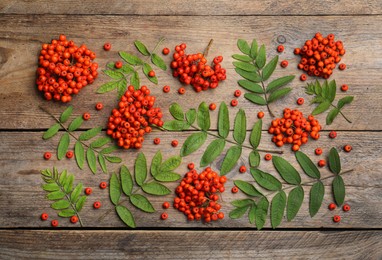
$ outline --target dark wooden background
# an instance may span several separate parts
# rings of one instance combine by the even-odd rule
[[[382,64],[382,2],[378,0],[330,1],[186,1],[169,0],[165,1],[142,0],[126,1],[26,1],[4,0],[0,2],[0,230],[0,258],[8,259],[15,258],[165,258],[169,259],[192,258],[331,258],[338,259],[359,258],[382,259],[382,181],[380,172],[382,167],[382,90],[381,86]],[[169,119],[168,106],[176,100],[186,108],[195,107],[201,100],[218,103],[232,99],[238,77],[233,68],[231,55],[237,52],[236,41],[239,37],[248,40],[255,38],[267,46],[268,55],[276,55],[277,36],[284,35],[286,51],[280,57],[289,60],[290,66],[284,70],[279,69],[274,75],[301,74],[296,68],[297,59],[292,52],[293,48],[301,45],[318,31],[324,34],[333,33],[344,42],[347,52],[343,60],[349,68],[342,72],[336,70],[333,77],[338,85],[348,84],[350,89],[347,94],[355,95],[355,101],[343,111],[354,121],[351,125],[339,116],[331,126],[326,126],[318,143],[311,141],[302,150],[312,157],[315,147],[320,146],[327,151],[333,146],[339,148],[348,143],[354,147],[351,153],[340,152],[344,169],[354,169],[353,173],[344,176],[347,192],[346,202],[353,208],[348,214],[337,210],[344,218],[338,225],[332,222],[333,213],[325,208],[332,200],[331,192],[326,192],[323,206],[314,218],[309,218],[307,197],[297,217],[291,222],[284,221],[278,229],[272,230],[268,219],[264,230],[258,232],[246,219],[230,220],[227,213],[232,209],[229,201],[242,195],[233,195],[228,191],[223,194],[223,211],[227,216],[224,220],[208,225],[195,222],[189,224],[181,214],[172,209],[168,210],[169,218],[166,222],[159,219],[161,203],[173,197],[151,199],[158,213],[146,214],[134,211],[138,228],[131,231],[118,219],[108,198],[107,190],[102,191],[97,188],[99,181],[109,179],[104,173],[93,176],[89,169],[79,170],[74,160],[57,161],[55,157],[48,161],[41,159],[45,151],[55,152],[58,136],[48,141],[41,141],[42,132],[54,123],[51,117],[39,109],[39,105],[45,106],[57,116],[66,105],[45,102],[38,93],[34,83],[38,52],[42,44],[63,33],[78,44],[84,43],[97,54],[97,61],[102,69],[109,62],[118,60],[118,50],[136,52],[132,41],[139,39],[152,48],[161,36],[167,37],[164,45],[170,48],[182,42],[187,42],[189,52],[202,52],[211,37],[214,41],[209,57],[223,54],[223,67],[227,68],[227,79],[218,89],[198,94],[189,89],[183,97],[175,93],[180,84],[167,72],[157,71],[159,82],[157,87],[142,79],[158,97],[157,104],[165,111],[163,119]],[[59,230],[51,229],[49,223],[40,221],[38,216],[44,211],[55,216],[41,188],[40,170],[54,166],[75,173],[76,179],[93,188],[94,192],[83,211],[85,229],[61,219]],[[96,88],[108,80],[102,73],[94,84],[84,89],[71,103],[77,116],[89,111],[93,118],[84,124],[82,130],[105,124],[107,116],[116,104],[116,92],[100,95],[95,94]],[[142,150],[150,160],[157,148],[167,155],[178,155],[180,147],[173,149],[169,143],[176,137],[181,145],[190,132],[168,133],[154,131],[147,139]],[[294,107],[297,97],[307,97],[303,89],[304,84],[297,79],[292,83],[293,91],[289,96],[271,105],[275,114],[279,116],[285,105]],[[257,112],[266,109],[248,102],[241,96],[238,108],[229,109],[232,117],[239,107],[245,109],[250,127],[255,122]],[[271,119],[267,112],[264,121],[262,148],[274,148],[266,129]],[[124,164],[131,168],[137,151],[119,151]],[[179,172],[185,172],[188,161],[198,162],[204,149],[184,158]],[[271,163],[263,161],[260,169],[275,173]],[[94,200],[100,200],[104,206],[96,212],[91,208]],[[95,112],[94,104],[100,101],[106,106],[101,112]],[[296,165],[293,154],[285,147],[285,157]],[[101,48],[105,42],[111,42],[113,51],[105,52]],[[162,95],[162,87],[167,84],[173,88],[170,94]],[[329,130],[337,130],[338,138],[332,140],[327,137]],[[150,144],[155,137],[161,137],[162,143],[157,147]],[[299,108],[306,114],[313,109],[306,104]],[[216,123],[217,112],[212,112],[212,126]],[[238,166],[227,177],[232,178],[238,170]],[[249,174],[244,174],[241,179],[250,179]],[[324,114],[317,117],[324,123]],[[325,188],[330,191],[330,179]],[[331,174],[326,170],[322,170],[325,176]],[[232,182],[228,182],[227,189],[232,188]],[[339,98],[345,94],[338,92]]]

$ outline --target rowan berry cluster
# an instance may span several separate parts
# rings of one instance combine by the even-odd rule
[[[186,173],[180,184],[176,189],[176,196],[174,200],[174,207],[185,214],[189,221],[196,220],[202,220],[207,223],[213,221],[224,218],[224,213],[220,212],[221,206],[218,202],[219,197],[216,193],[220,192],[221,193],[225,191],[224,184],[227,180],[225,176],[220,176],[209,167],[208,167],[199,174],[193,169]]]
[[[196,92],[207,90],[210,88],[215,88],[218,86],[219,82],[226,79],[226,71],[220,64],[224,58],[220,56],[215,57],[211,66],[207,65],[206,66],[207,60],[202,53],[187,55],[185,52],[186,46],[185,42],[175,47],[175,52],[173,55],[173,60],[171,63],[171,67],[173,70],[173,76],[179,78],[180,82],[184,83],[187,85],[191,84]]]
[[[295,48],[294,54],[302,56],[299,65],[298,63],[298,68],[307,72],[308,75],[313,76],[321,77],[326,79],[329,78],[337,64],[341,61],[341,56],[345,55],[345,50],[342,41],[335,41],[334,37],[335,38],[334,34],[329,34],[324,38],[321,33],[317,32],[311,40],[307,40],[302,48]]]
[[[316,140],[320,137],[319,131],[322,129],[318,121],[311,115],[309,115],[307,120],[299,110],[292,110],[288,108],[284,108],[283,118],[278,118],[272,121],[268,131],[271,134],[273,134],[272,140],[276,145],[280,147],[286,144],[292,144],[292,151],[299,151],[300,146],[308,142],[308,136]]]
[[[98,64],[92,61],[96,58],[95,53],[88,49],[86,45],[76,46],[72,40],[68,41],[65,35],[60,35],[58,40],[53,39],[50,44],[44,43],[40,52],[36,83],[39,91],[44,93],[45,100],[52,100],[61,101],[65,103],[71,101],[73,94],[78,94],[82,88],[94,82],[98,75]]]
[[[117,141],[118,146],[122,147],[125,149],[133,148],[137,149],[141,148],[144,140],[144,133],[150,133],[152,129],[149,125],[151,124],[159,126],[163,125],[161,108],[154,107],[155,97],[150,95],[150,90],[145,86],[141,86],[141,89],[135,90],[133,86],[129,86],[128,89],[121,98],[117,108],[113,109],[107,125],[107,134]]]

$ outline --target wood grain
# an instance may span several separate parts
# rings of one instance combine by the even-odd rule
[[[284,259],[358,259],[366,257],[368,259],[380,259],[382,255],[382,231],[313,231],[303,232],[299,231],[289,232],[278,231],[270,232],[238,231],[108,231],[46,231],[24,230],[8,230],[0,232],[0,249],[4,258],[33,259],[131,259],[238,259],[261,258]]]
[[[253,1],[249,0],[233,1],[216,0],[207,2],[199,0],[193,1],[191,5],[189,2],[172,0],[167,1],[143,0],[135,0],[125,1],[111,0],[106,2],[101,0],[93,1],[88,5],[73,0],[63,1],[46,1],[48,0],[28,1],[5,0],[0,3],[0,13],[15,14],[103,14],[138,15],[177,15],[194,16],[247,15],[336,15],[340,14],[345,15],[360,15],[381,14],[382,8],[381,2],[377,0],[370,0],[366,1],[358,0],[350,2],[343,0],[337,1],[333,0],[313,2],[307,0],[299,1],[295,0],[287,1],[269,1],[263,0]]]
[[[42,183],[39,171],[43,169],[55,166],[61,171],[65,169],[75,174],[77,181],[81,181],[85,187],[92,187],[94,191],[84,209],[82,215],[85,227],[124,227],[123,223],[119,220],[108,197],[108,190],[100,190],[97,185],[102,181],[108,181],[109,176],[101,173],[94,176],[86,166],[83,171],[79,170],[74,160],[64,159],[58,162],[55,158],[55,149],[60,136],[47,141],[40,140],[42,133],[30,132],[26,133],[14,132],[0,132],[0,196],[0,227],[48,227],[50,223],[40,221],[39,217],[42,212],[46,212],[53,218],[58,215],[49,207],[49,202],[44,198],[45,192],[39,187]],[[326,157],[331,146],[337,147],[340,151],[343,145],[349,142],[353,147],[353,151],[349,154],[339,151],[343,170],[354,169],[354,172],[343,175],[347,191],[345,202],[351,204],[352,210],[345,214],[338,209],[334,212],[327,211],[327,205],[332,202],[331,185],[332,178],[324,180],[326,192],[323,205],[319,212],[314,218],[310,218],[308,211],[309,192],[310,186],[305,186],[305,201],[295,220],[291,222],[284,221],[281,227],[286,228],[382,228],[380,217],[382,213],[382,181],[379,175],[382,164],[381,157],[373,152],[382,150],[382,132],[369,135],[357,132],[339,132],[337,138],[333,140],[325,136],[320,139],[320,145],[324,150],[323,156],[314,156],[313,152],[317,145],[313,140],[301,148],[315,161]],[[238,220],[229,220],[228,213],[233,209],[229,202],[235,199],[244,198],[243,193],[233,194],[229,191],[233,185],[232,180],[237,179],[253,181],[249,173],[239,174],[238,169],[241,164],[248,166],[248,159],[249,150],[245,149],[239,163],[227,176],[229,180],[226,186],[226,191],[222,196],[222,205],[223,211],[227,217],[223,220],[209,225],[205,225],[199,222],[187,222],[185,216],[172,209],[167,210],[170,218],[166,221],[160,220],[161,206],[164,201],[172,201],[174,194],[164,197],[150,196],[150,200],[158,211],[152,214],[143,213],[133,208],[129,203],[125,203],[134,213],[138,227],[159,227],[168,228],[172,227],[191,228],[254,228],[245,216]],[[149,135],[141,151],[121,151],[115,154],[123,158],[123,162],[132,172],[135,159],[138,152],[143,152],[146,156],[149,163],[157,148],[161,150],[165,158],[179,154],[180,148],[189,132],[177,133],[164,133],[156,131]],[[190,162],[195,162],[197,166],[206,146],[205,144],[200,150],[191,155],[184,158],[182,164],[176,171],[183,175],[186,171],[186,165]],[[312,181],[301,170],[289,149],[285,147],[283,157],[288,159],[301,173],[303,183]],[[280,178],[273,167],[272,163],[262,160],[259,168]],[[268,149],[275,148],[269,141],[269,135],[264,132],[261,147]],[[41,157],[45,151],[53,151],[53,159],[46,161]],[[333,224],[332,219],[334,214],[340,214],[343,218],[340,224]],[[96,211],[92,208],[92,203],[97,200],[101,201],[103,207]],[[155,150],[151,144],[155,137],[161,137],[161,143]],[[60,218],[60,226],[69,227],[76,227],[67,220]],[[211,166],[216,170],[219,166],[223,157],[219,157]],[[173,139],[179,140],[179,146],[174,149],[170,144]],[[321,172],[323,177],[334,176],[324,168]],[[111,165],[109,168],[111,172],[117,171],[121,165]],[[170,183],[166,185],[172,190],[176,188],[176,183]],[[290,187],[284,183],[284,188]],[[268,194],[270,199],[274,194]],[[268,219],[266,227],[270,226]],[[213,139],[209,138],[207,144]]]
[[[236,82],[240,77],[233,70],[231,54],[238,52],[235,39],[242,38],[250,40],[255,36],[259,42],[266,44],[270,56],[276,55],[277,37],[282,34],[286,39],[286,51],[280,58],[289,60],[290,66],[284,70],[280,68],[275,73],[275,77],[288,74],[300,75],[301,71],[296,70],[297,59],[292,52],[293,48],[302,45],[304,40],[313,37],[312,28],[316,28],[316,20],[309,17],[292,17],[288,16],[272,17],[210,17],[206,27],[204,20],[193,16],[180,17],[172,16],[155,17],[127,16],[122,19],[118,16],[81,16],[47,15],[42,16],[26,15],[1,15],[0,20],[0,101],[0,129],[47,129],[52,123],[52,119],[38,108],[39,104],[48,107],[53,113],[58,114],[63,111],[65,106],[44,101],[38,93],[34,84],[37,54],[42,42],[46,42],[62,33],[79,43],[85,42],[98,56],[97,61],[103,69],[106,63],[120,59],[117,54],[118,49],[136,53],[132,43],[136,39],[141,39],[151,48],[162,35],[167,38],[165,46],[171,47],[186,41],[190,52],[202,51],[210,38],[216,39],[210,51],[210,57],[220,54],[224,55],[223,67],[227,68],[227,80],[214,90],[198,94],[188,87],[185,95],[179,96],[176,91],[180,86],[179,82],[170,75],[170,71],[163,72],[158,69],[159,85],[155,86],[148,83],[146,79],[142,80],[142,84],[148,84],[154,95],[158,96],[156,104],[164,109],[164,119],[170,119],[167,109],[171,102],[178,101],[186,108],[196,107],[202,99],[208,103],[224,101],[228,103],[232,100],[234,90],[240,88]],[[382,55],[382,49],[374,46],[380,46],[382,37],[382,16],[358,17],[350,17],[334,16],[325,18],[325,23],[321,24],[320,31],[324,33],[335,32],[337,37],[343,41],[348,51],[343,60],[349,67],[343,72],[336,70],[332,79],[336,79],[338,85],[348,84],[350,89],[346,94],[355,95],[355,100],[351,106],[344,108],[344,112],[354,123],[350,124],[340,117],[327,129],[346,130],[382,130],[382,108],[379,103],[382,91],[379,85],[382,65],[379,59]],[[97,88],[108,80],[105,75],[100,75],[99,79],[92,85],[85,88],[71,103],[75,108],[75,114],[79,115],[87,111],[92,113],[92,120],[84,126],[88,128],[105,124],[109,111],[116,106],[115,92],[102,95],[93,94]],[[293,108],[297,97],[311,98],[304,93],[305,84],[296,79],[291,85],[294,89],[289,96],[271,105],[272,109],[279,117],[286,103]],[[245,109],[250,122],[254,122],[258,111],[267,109],[248,102],[243,96],[239,98],[239,108]],[[97,101],[102,101],[106,108],[101,112],[95,113],[94,106]],[[106,40],[113,44],[113,50],[107,53],[101,49]],[[163,95],[162,88],[166,83],[173,89],[169,94]],[[306,104],[300,108],[306,115],[314,109]],[[270,123],[270,118],[266,112],[264,128]],[[326,114],[317,117],[324,124]],[[238,110],[230,109],[231,117]],[[338,98],[346,95],[339,91]],[[168,56],[164,58],[168,62],[172,59]],[[182,33],[186,27],[188,33]],[[374,49],[366,53],[365,49]],[[212,125],[216,123],[214,115]],[[66,22],[57,24],[58,20]],[[258,28],[264,28],[260,33]]]

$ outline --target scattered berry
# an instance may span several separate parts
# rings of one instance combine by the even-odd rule
[[[49,160],[51,157],[52,156],[50,152],[45,152],[44,154],[44,158],[45,160]]]
[[[315,151],[316,156],[317,155],[321,155],[323,151],[322,150],[321,148],[316,148]]]
[[[277,52],[279,52],[280,53],[284,51],[284,46],[283,45],[279,45],[277,48]]]
[[[170,52],[169,48],[163,48],[162,52],[164,55],[168,55]]]
[[[85,120],[89,120],[90,118],[90,114],[88,113],[84,113],[83,116],[84,121]]]
[[[93,203],[93,207],[96,209],[99,209],[101,207],[101,203],[98,201],[97,201]]]
[[[304,98],[298,98],[296,103],[298,104],[296,105],[303,105],[304,103]]]
[[[240,167],[239,170],[240,173],[245,173],[247,169],[246,168],[244,165]]]
[[[178,93],[182,95],[186,92],[185,88],[182,87],[178,89]]]
[[[281,61],[280,65],[282,68],[286,68],[288,65],[289,64],[287,60],[282,60],[284,61]]]
[[[301,74],[300,77],[301,82],[302,81],[306,81],[307,80],[307,76],[305,74]]]
[[[209,106],[209,108],[211,111],[215,110],[217,106],[216,105],[215,103],[211,103]]]
[[[153,141],[155,145],[159,145],[160,143],[160,138],[155,138],[154,141]]]
[[[95,110],[99,110],[98,111],[103,109],[103,104],[100,102],[98,102],[95,107],[97,109]]]
[[[67,151],[66,156],[68,159],[72,158],[74,154],[73,151]]]
[[[42,218],[40,219],[44,221],[47,220],[49,217],[47,213],[42,213],[40,218]]]
[[[238,187],[234,186],[233,188],[232,186],[231,192],[233,193],[237,193],[239,191]]]
[[[260,120],[261,119],[264,117],[264,112],[260,111],[261,112],[258,112],[257,116]]]
[[[109,43],[105,43],[103,47],[105,51],[109,51],[111,48],[111,44]]]
[[[336,204],[334,203],[330,203],[328,207],[329,210],[332,211],[335,209],[336,209]]]
[[[84,191],[86,195],[90,195],[92,192],[92,188],[88,187],[84,189],[86,190]]]
[[[171,143],[172,147],[177,147],[178,145],[178,141],[177,140],[173,140]]]
[[[339,215],[335,215],[333,218],[333,221],[337,223],[341,221],[341,217]]]
[[[344,149],[345,152],[350,152],[352,150],[352,146],[348,145],[345,145],[343,149]]]
[[[166,85],[163,87],[163,92],[166,93],[170,92],[170,86]]]
[[[77,216],[73,216],[70,218],[70,222],[74,224],[78,222],[78,217]]]
[[[168,209],[170,206],[169,202],[164,202],[162,205],[162,206],[164,209]]]
[[[99,185],[100,188],[102,189],[106,189],[108,185],[106,182],[101,182]]]
[[[238,105],[238,100],[234,99],[232,100],[231,101],[231,106],[235,107],[236,106]]]
[[[150,77],[154,77],[156,75],[154,71],[152,69],[150,72],[149,70],[148,76]]]
[[[342,63],[339,65],[339,69],[341,70],[345,70],[346,68],[346,64]]]
[[[341,91],[346,92],[348,89],[348,85],[345,84],[341,86]]]
[[[53,227],[57,227],[59,224],[58,220],[52,220],[51,223],[52,228]]]
[[[161,218],[162,220],[166,220],[168,218],[168,214],[164,212],[164,213],[161,214]]]
[[[320,167],[324,167],[326,165],[326,161],[324,160],[319,160],[318,163],[319,168]]]
[[[336,131],[332,131],[329,133],[329,137],[333,139],[337,137],[337,135]]]
[[[346,205],[343,205],[342,209],[344,210],[342,211],[348,212],[346,211],[350,211],[350,206],[348,204],[344,204]]]
[[[236,97],[240,97],[241,95],[241,91],[239,90],[235,90],[234,95]]]
[[[193,170],[195,166],[194,163],[189,163],[188,165],[188,169],[191,170]]]
[[[265,160],[268,161],[272,160],[272,155],[270,154],[266,154],[264,157]]]
[[[116,63],[115,61],[115,68],[118,69],[122,68],[123,64],[121,61],[117,61]]]

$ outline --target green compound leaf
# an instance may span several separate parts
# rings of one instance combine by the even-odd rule
[[[97,169],[97,162],[95,152],[90,148],[89,148],[86,153],[87,162],[89,167],[93,173],[94,174],[96,173]]]
[[[235,180],[234,182],[235,186],[236,186],[244,193],[250,196],[255,197],[261,197],[262,195],[253,185],[248,182],[240,180]]]
[[[252,147],[255,149],[259,146],[261,138],[262,122],[262,121],[260,118],[254,125],[251,132],[250,136],[250,140],[249,140]]]
[[[58,160],[61,160],[65,155],[68,149],[70,141],[70,138],[69,133],[65,133],[61,136],[57,149],[57,156]]]
[[[273,229],[280,225],[283,217],[286,205],[286,195],[284,191],[279,191],[273,198],[271,204],[271,224]]]
[[[212,162],[221,154],[224,149],[226,143],[224,139],[215,139],[217,140],[213,140],[207,147],[201,159],[200,164],[201,167],[205,167],[206,166]]]
[[[325,189],[324,186],[321,181],[318,181],[311,187],[310,191],[309,210],[310,216],[313,217],[316,215],[320,208],[321,207],[324,196]]]
[[[295,154],[297,160],[303,170],[308,176],[316,179],[320,179],[320,173],[317,167],[307,155],[300,151],[297,151]]]
[[[149,182],[151,183],[146,183],[142,185],[142,190],[146,193],[153,195],[162,196],[167,195],[171,193],[171,190],[169,189],[165,186],[164,185],[157,182]]]
[[[205,131],[209,130],[210,126],[210,115],[208,105],[204,102],[203,102],[199,105],[197,115],[197,123],[200,128]]]
[[[119,205],[117,206],[116,207],[116,211],[120,219],[128,226],[132,228],[136,228],[136,226],[134,218],[130,211],[124,206]]]
[[[110,199],[114,205],[117,205],[119,202],[121,195],[122,191],[121,189],[121,185],[116,174],[115,173],[111,175],[110,182],[110,186],[109,191]]]
[[[218,124],[217,129],[218,127],[218,134],[222,137],[226,139],[229,133],[230,127],[229,114],[227,106],[224,102],[221,102],[220,106],[219,107],[218,120]]]
[[[134,40],[134,45],[135,45],[139,52],[145,56],[150,56],[150,53],[147,48],[141,41],[137,40],[135,42]]]
[[[133,180],[131,175],[128,169],[125,165],[122,165],[120,171],[120,175],[122,190],[123,191],[125,195],[130,196],[132,192],[133,186]]]
[[[172,116],[177,120],[183,121],[184,119],[184,113],[182,107],[177,103],[172,103],[170,106],[169,111]]]
[[[264,81],[268,80],[273,73],[277,65],[279,56],[278,58],[277,54],[263,69],[262,74],[263,81]]]
[[[246,116],[244,110],[240,109],[237,113],[234,122],[234,126],[233,135],[234,139],[237,143],[241,144],[245,141],[246,133]]]
[[[143,211],[146,212],[151,213],[156,211],[150,202],[145,196],[138,194],[133,194],[129,197],[130,199],[130,201],[134,206]]]
[[[340,206],[343,204],[345,197],[345,187],[344,182],[341,176],[339,175],[337,175],[333,180],[332,185],[333,193],[335,201],[338,206]]]
[[[204,132],[198,132],[200,133],[195,133],[190,135],[184,142],[180,152],[180,156],[183,157],[184,157],[194,152],[200,148],[205,142],[207,138],[207,134]]]
[[[45,140],[46,140],[56,135],[60,128],[60,124],[58,123],[57,123],[52,126],[44,133],[42,138]]]
[[[61,123],[65,123],[69,118],[72,114],[73,108],[73,106],[69,106],[69,107],[65,109],[63,113],[62,113],[60,117],[60,121]]]
[[[102,130],[102,129],[101,125],[100,127],[96,127],[88,130],[80,135],[78,139],[81,141],[85,141],[90,139],[94,137],[99,134]]]
[[[341,164],[339,155],[337,149],[333,147],[334,148],[331,148],[329,155],[329,168],[331,171],[332,172],[336,174],[340,174],[341,170]]]
[[[135,162],[135,179],[136,183],[140,186],[142,186],[147,177],[147,161],[145,156],[143,153],[139,153]]]
[[[287,206],[287,220],[290,221],[294,219],[300,209],[303,202],[304,196],[304,191],[302,187],[300,186],[298,186],[290,191],[288,195]]]
[[[232,169],[236,164],[240,157],[242,152],[242,147],[238,146],[233,146],[228,149],[225,157],[222,163],[220,173],[221,175],[225,175],[232,170]]]
[[[288,162],[284,159],[278,156],[272,156],[272,161],[276,169],[284,180],[289,184],[298,185],[301,183],[301,178],[299,174],[295,168]]]
[[[83,117],[81,116],[79,116],[73,120],[70,124],[68,128],[69,132],[75,131],[76,130],[81,126],[84,121]]]

